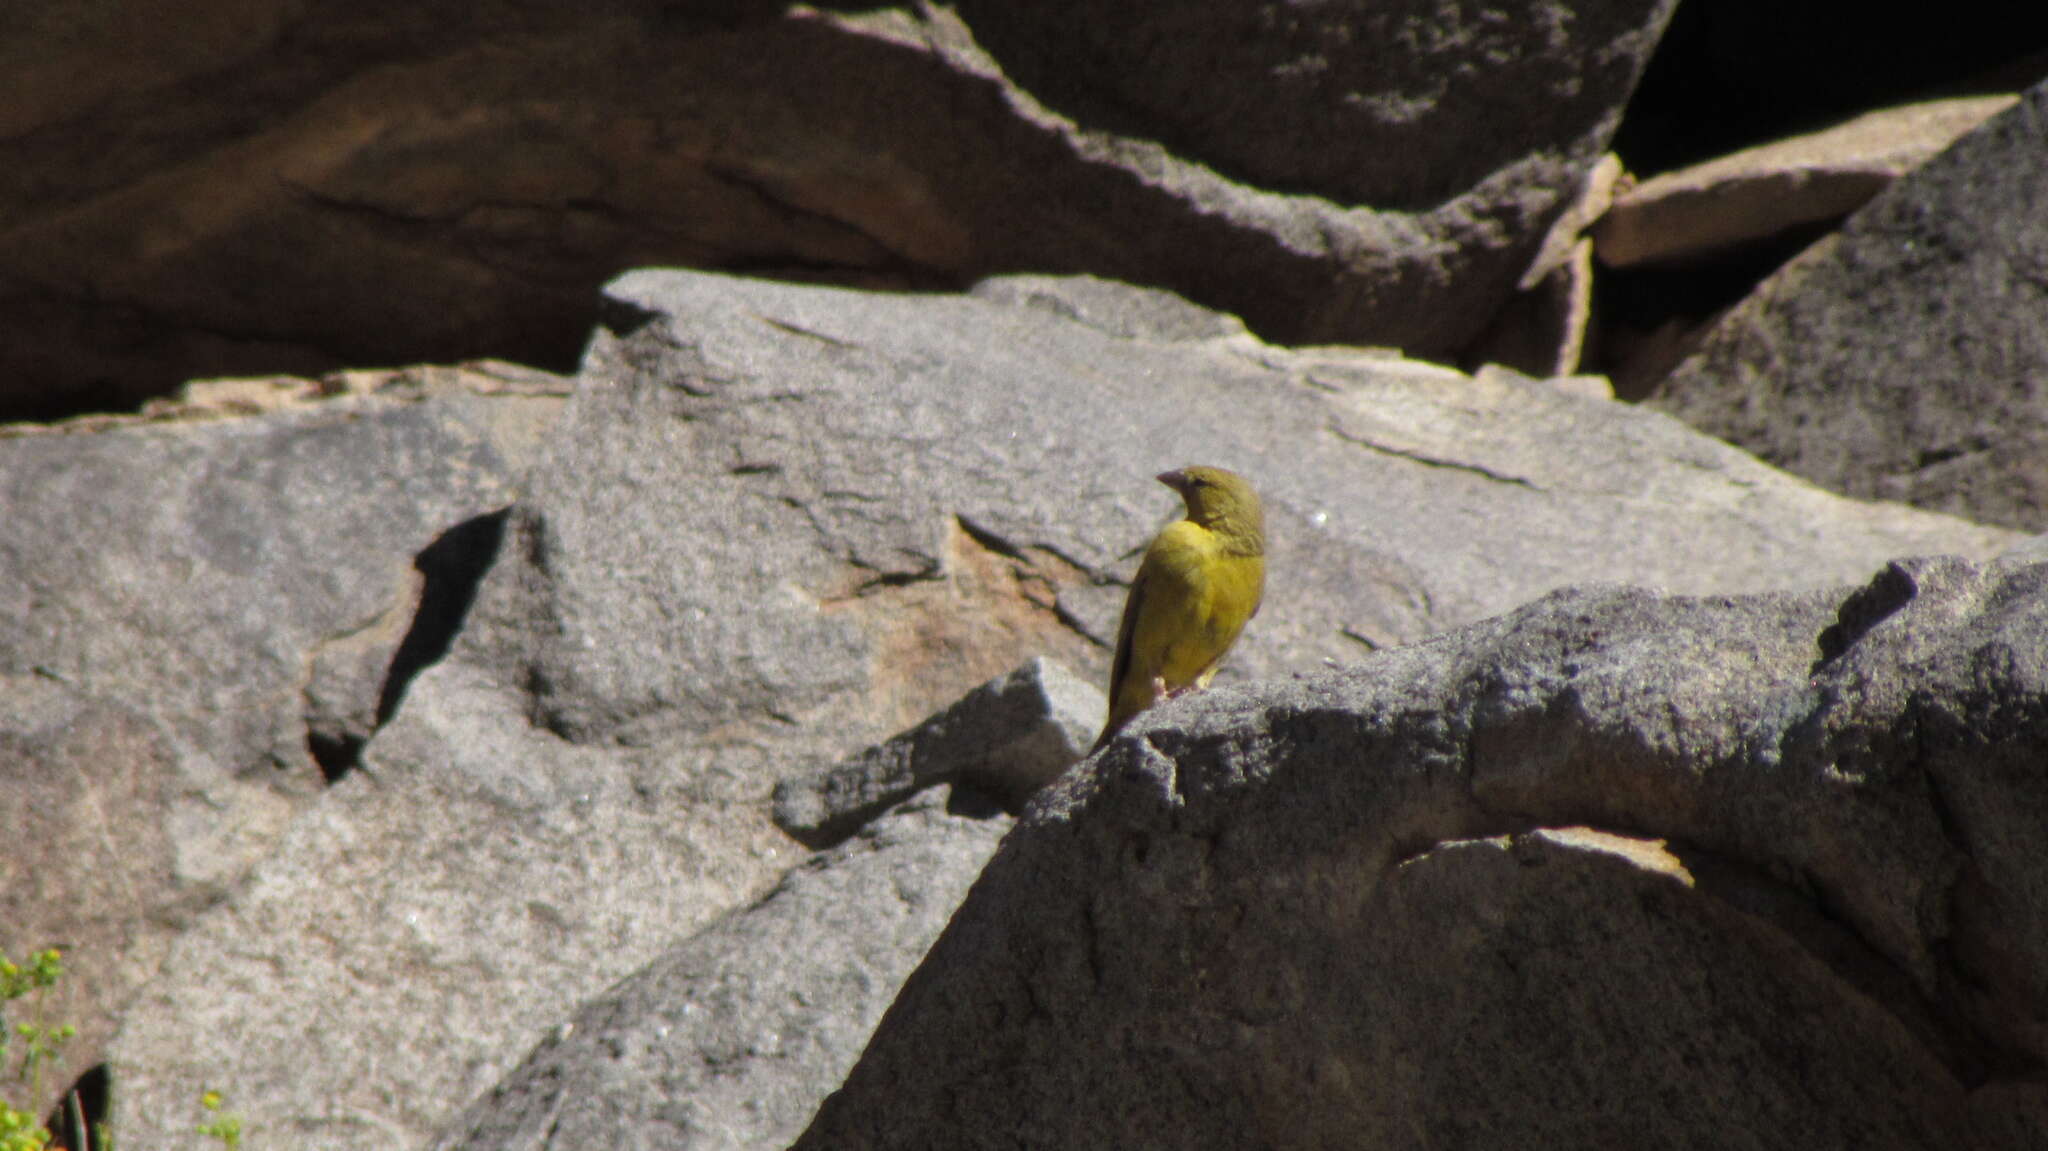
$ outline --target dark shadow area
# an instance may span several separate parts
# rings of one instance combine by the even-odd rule
[[[763,1],[655,2],[592,14],[557,0],[446,13],[380,1],[297,22],[279,44],[170,93],[150,86],[150,51],[88,117],[45,123],[0,142],[0,206],[18,250],[0,252],[0,422],[132,409],[193,379],[493,358],[569,373],[603,313],[602,285],[625,269],[667,265],[874,290],[947,290],[1002,272],[1084,273],[1162,287],[1239,317],[1270,342],[1398,345],[1419,358],[1457,360],[1500,304],[1502,267],[1523,257],[1463,248],[1451,264],[1404,248],[1350,269],[1276,236],[1249,207],[1236,214],[1186,202],[1127,164],[1080,162],[1060,131],[1018,118],[999,83],[954,71],[936,56]],[[1625,117],[1615,146],[1636,172],[1651,172],[1904,99],[2018,87],[2048,67],[2048,6],[1970,0],[1907,26],[1857,8],[1685,0]],[[1413,126],[1419,152],[1372,146],[1288,110],[1319,107],[1321,78],[1289,80],[1293,102],[1255,100],[1220,81],[1199,40],[1157,39],[1199,12],[1150,3],[1083,26],[1060,26],[1060,10],[972,3],[965,11],[985,47],[1039,96],[1233,169],[1260,174],[1265,187],[1335,188],[1377,172],[1360,202],[1422,204],[1529,145],[1514,119],[1451,108]],[[356,152],[347,120],[314,115],[364,75],[400,61],[418,88],[357,111],[405,137],[418,120],[404,101],[474,113],[457,131]],[[350,159],[319,179],[282,177],[276,165],[199,162],[259,144],[299,155],[332,146]],[[1371,54],[1340,50],[1341,18],[1303,23],[1302,58],[1351,62],[1333,84],[1372,87]],[[481,75],[466,52],[495,42],[509,53]],[[1258,67],[1263,55],[1231,45],[1228,63]],[[851,157],[788,165],[777,155]]]
[[[101,1136],[109,1117],[111,1094],[111,1074],[106,1064],[102,1063],[89,1068],[60,1096],[56,1107],[43,1123],[56,1139],[52,1146],[87,1151],[97,1151],[104,1145]]]
[[[481,582],[500,554],[509,507],[466,520],[446,530],[416,557],[414,565],[424,578],[420,599],[410,627],[393,654],[380,689],[371,731],[309,731],[306,748],[329,785],[339,781],[360,766],[362,751],[374,731],[388,722],[398,709],[411,682],[426,669],[446,656],[472,607]]]
[[[1023,801],[1008,803],[998,796],[965,783],[956,781],[949,795],[946,809],[948,814],[981,820],[991,819],[1005,814],[1014,815],[1021,813]]]
[[[1919,588],[1911,573],[1896,563],[1891,563],[1870,582],[1852,593],[1841,603],[1835,622],[1822,630],[1816,638],[1819,657],[1810,668],[1810,674],[1818,675],[1831,663],[1849,651],[1864,635],[1908,605],[1917,596]]]
[[[227,334],[199,331],[182,318],[86,301],[0,296],[0,373],[17,385],[0,389],[0,422],[49,422],[86,414],[130,412],[195,380],[243,376],[291,375],[312,377],[350,368],[498,359],[561,374],[573,373],[598,316],[601,288],[619,267],[561,287],[556,299],[544,302],[508,297],[498,303],[504,314],[492,332],[444,332],[429,339],[401,342],[386,338],[391,326],[366,313],[348,344],[310,338],[304,343],[262,333]]]
[[[1633,172],[1655,174],[1800,132],[1815,130],[1881,107],[1935,98],[2017,91],[2048,75],[2048,4],[2015,4],[2008,0],[1959,0],[1910,21],[1876,18],[1868,7],[1840,2],[1800,4],[1751,0],[1684,0],[1675,13],[1626,112],[1612,147]]]
[[[1618,269],[1598,265],[1594,276],[1592,313],[1599,323],[1593,338],[1588,338],[1582,370],[1609,376],[1618,399],[1637,402],[1648,397],[1725,309],[1739,302],[1781,266],[1838,226],[1837,220],[1805,226],[1763,242],[1679,263]]]
[[[415,566],[425,580],[415,620],[394,654],[380,694],[375,720],[379,728],[393,716],[413,678],[447,654],[475,599],[481,581],[497,559],[503,540],[509,508],[472,518],[447,530],[416,557]]]
[[[601,299],[595,318],[613,335],[622,339],[634,335],[651,323],[660,318],[660,312],[641,307],[627,300],[606,296]]]
[[[1447,274],[1433,245],[1353,268],[1286,237],[1329,224],[1317,212],[1273,224],[1259,195],[1226,210],[1189,200],[1131,161],[1085,158],[1057,126],[1018,116],[1001,84],[913,43],[835,26],[811,9],[752,0],[636,4],[594,11],[552,0],[447,12],[378,0],[366,7],[311,11],[278,42],[169,92],[152,86],[155,22],[135,16],[136,71],[108,77],[109,96],[83,115],[0,140],[0,207],[15,247],[0,246],[0,421],[126,410],[196,379],[492,358],[571,372],[600,317],[602,285],[626,269],[673,266],[880,291],[950,290],[1000,272],[1082,273],[1161,287],[1238,316],[1275,343],[1369,343],[1445,359],[1467,343],[1521,253],[1466,253],[1482,271],[1469,279]],[[1406,184],[1440,182],[1482,151],[1418,127],[1442,165],[1404,161],[1279,105],[1224,91],[1214,134],[1193,124],[1188,140],[1225,136],[1343,174],[1352,161],[1327,155],[1336,140]],[[1216,85],[1198,42],[1140,63],[1176,84]],[[1516,156],[1528,141],[1500,135],[1506,117],[1446,117]],[[1098,42],[1114,28],[1063,29],[1053,22],[1049,63],[1062,64],[1075,37]],[[408,81],[373,99],[362,81],[389,67]],[[302,171],[278,157],[331,157]],[[1287,129],[1285,138],[1246,128],[1270,121]],[[1312,83],[1293,106],[1319,107]]]
[[[368,740],[360,735],[348,734],[340,736],[309,732],[307,742],[308,752],[315,761],[327,783],[336,782],[358,766],[362,749]]]
[[[1966,0],[1914,25],[1869,18],[1867,10],[1840,3],[1789,5],[1742,0],[1685,0],[1675,14],[1632,99],[1611,147],[1639,179],[1840,123],[1865,113],[1925,100],[2021,91],[2048,76],[2048,6]],[[1792,258],[1841,225],[1828,219],[1746,247],[1663,266],[1597,268],[1583,370],[1609,376],[1618,399],[1647,400],[1723,314]]]
[[[1868,1003],[1889,1015],[1962,1083],[1975,1088],[1993,1075],[2027,1071],[2024,1060],[2000,1050],[1971,1026],[1966,1014],[1952,997],[1933,998],[1917,986],[1911,975],[1870,943],[1840,909],[1829,905],[1825,894],[1797,888],[1745,861],[1673,841],[1665,848],[1683,864],[1697,892],[1779,933],[1864,996]]]

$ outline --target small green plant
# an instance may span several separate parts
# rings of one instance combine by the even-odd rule
[[[17,1108],[0,1094],[0,1151],[65,1151],[37,1118],[36,1109],[44,1105],[45,1072],[63,1059],[63,1046],[77,1034],[74,1026],[51,1024],[46,1019],[46,997],[64,974],[60,949],[52,948],[31,955],[25,964],[17,964],[0,952],[0,1006],[33,996],[30,1019],[0,1030],[0,1072],[13,1065],[15,1081],[27,1085],[28,1110]],[[197,1134],[220,1142],[227,1151],[240,1151],[243,1122],[241,1115],[224,1111],[222,1093],[208,1089],[199,1100],[211,1117],[196,1128]],[[65,1096],[68,1127],[82,1143],[72,1151],[114,1151],[113,1135],[104,1124],[89,1124],[80,1095],[74,1090]],[[17,1040],[21,1045],[18,1057],[10,1052]]]
[[[45,1070],[61,1060],[63,1045],[77,1033],[72,1025],[52,1025],[45,1019],[47,993],[63,975],[60,950],[52,948],[32,954],[25,965],[18,964],[0,952],[0,1005],[33,996],[30,1019],[0,1033],[0,1068],[11,1060],[10,1048],[17,1039],[23,1045],[14,1078],[27,1086],[27,1102],[32,1109],[43,1105]],[[38,1122],[35,1111],[18,1109],[5,1099],[0,1099],[0,1151],[43,1151],[52,1141],[51,1133]]]
[[[201,1106],[214,1115],[212,1119],[196,1128],[198,1134],[219,1140],[228,1151],[239,1151],[242,1131],[242,1120],[239,1114],[223,1111],[224,1101],[220,1091],[207,1090],[201,1096]]]
[[[4,1101],[0,1101],[0,1151],[43,1151],[50,1141],[50,1133],[38,1123],[32,1114],[18,1110]]]

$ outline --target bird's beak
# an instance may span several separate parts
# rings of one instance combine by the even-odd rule
[[[1183,470],[1171,470],[1159,474],[1154,478],[1159,482],[1180,493],[1185,493],[1187,478]]]

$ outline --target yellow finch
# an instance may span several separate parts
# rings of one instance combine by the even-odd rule
[[[1206,687],[1220,660],[1261,605],[1264,581],[1263,515],[1258,497],[1244,477],[1223,469],[1197,466],[1164,473],[1156,478],[1179,493],[1187,506],[1187,517],[1164,527],[1148,547],[1127,597],[1110,679],[1108,720],[1094,747],[1100,748],[1135,714],[1190,687]]]

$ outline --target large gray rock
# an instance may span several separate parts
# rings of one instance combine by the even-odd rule
[[[682,638],[639,624],[671,611],[720,629],[719,651],[762,647],[761,630],[811,629],[827,654],[837,599],[884,600],[920,589],[976,551],[1010,561],[1050,623],[1089,642],[1076,666],[1103,667],[1138,548],[1179,505],[1151,476],[1196,460],[1236,467],[1255,478],[1266,505],[1272,552],[1267,604],[1230,664],[1263,675],[1411,639],[1510,608],[1567,583],[1601,580],[1719,593],[1850,582],[1893,555],[1945,550],[1984,558],[2017,536],[1943,517],[1833,498],[1661,417],[1499,371],[1472,377],[1370,351],[1273,348],[1231,320],[1161,294],[1087,279],[1000,278],[963,297],[863,294],[706,275],[644,272],[616,282],[614,332],[594,347],[581,413],[615,409],[577,481],[618,504],[602,530],[631,533],[628,491],[677,529],[644,544],[647,589],[616,608],[635,614],[614,624],[593,604],[543,650],[542,704],[562,722],[609,732],[632,720],[582,713],[654,698],[802,699],[796,676],[828,677],[829,659],[811,655],[781,683],[686,679],[661,652]],[[813,598],[768,596],[743,614],[679,572],[723,562],[757,564],[798,541],[839,561],[838,585]],[[548,550],[557,588],[613,586],[581,571],[616,542],[565,537]],[[601,705],[578,679],[587,664],[609,678]],[[914,720],[955,695],[926,696]]]
[[[1466,623],[1577,580],[1644,581],[1702,594],[1848,581],[1896,554],[1944,549],[1987,557],[2016,537],[1921,511],[1843,501],[1664,418],[1498,372],[1473,378],[1372,353],[1280,350],[1173,296],[1089,280],[999,279],[966,296],[880,294],[666,271],[621,279],[569,406],[552,428],[446,657],[422,673],[360,753],[363,767],[324,792],[244,887],[180,938],[149,998],[129,1013],[115,1055],[117,1120],[140,1146],[179,1138],[195,1081],[230,1084],[251,1125],[312,1149],[422,1141],[493,1084],[577,1006],[769,888],[800,853],[768,820],[774,784],[882,742],[1034,656],[1053,658],[1100,684],[1136,552],[1178,503],[1151,475],[1198,460],[1247,470],[1266,494],[1273,545],[1269,599],[1224,675],[1278,676]]]
[[[529,2],[449,9],[381,2],[330,10],[276,0],[237,0],[229,19],[147,4],[101,4],[89,18],[21,12],[0,49],[0,413],[45,413],[130,404],[186,378],[488,355],[567,366],[584,338],[599,284],[633,265],[681,264],[874,286],[932,288],[1017,269],[1086,272],[1165,286],[1231,311],[1281,340],[1373,341],[1447,359],[1483,330],[1613,128],[1676,0],[1547,0],[1467,12],[1417,0],[1251,8],[1226,0],[1194,5],[802,5],[730,0],[706,7]]]
[[[2048,258],[2048,82],[1860,209],[1840,230],[1783,267],[1721,321],[1659,388],[1652,404],[1828,487],[1857,497],[1899,500],[1995,523],[2038,530],[2048,526]]]
[[[1892,565],[1855,591],[1677,599],[1632,589],[1567,591],[1500,618],[1330,673],[1211,692],[1160,707],[1044,795],[1019,823],[797,1148],[1156,1147],[2041,1147],[2048,1094],[2032,1071],[2048,1054],[2048,868],[2039,847],[2048,794],[2048,565],[1986,569],[1940,557]]]
[[[856,838],[794,870],[760,903],[723,918],[584,1007],[432,1144],[447,1151],[579,1151],[583,1149],[768,1149],[784,1147],[800,1133],[823,1097],[839,1084],[906,975],[925,953],[1010,824],[1008,817],[947,814],[952,789],[941,786],[866,826]]]
[[[0,860],[0,948],[14,955],[59,942],[70,945],[74,1073],[96,1063],[126,996],[153,976],[174,934],[227,892],[277,844],[287,824],[374,730],[382,704],[401,693],[423,642],[456,624],[442,593],[451,579],[428,558],[447,553],[446,539],[508,504],[542,426],[563,406],[546,376],[473,367],[200,387],[152,420],[110,420],[0,434],[0,750],[0,831],[11,845]],[[231,407],[269,412],[260,418],[221,417]]]

